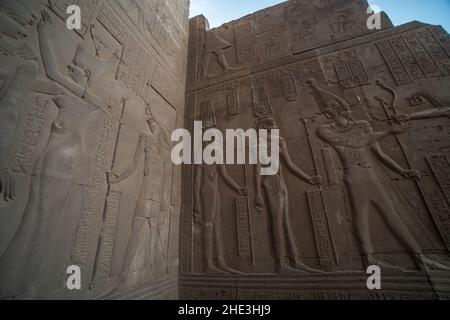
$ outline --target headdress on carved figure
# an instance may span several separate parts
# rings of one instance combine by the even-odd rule
[[[341,112],[350,111],[350,106],[348,102],[344,99],[340,97],[332,92],[319,86],[314,79],[308,79],[305,84],[309,85],[313,91],[312,93],[320,109],[320,113],[324,113],[328,111],[332,111]]]

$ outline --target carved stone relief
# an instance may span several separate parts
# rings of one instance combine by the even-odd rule
[[[129,19],[138,26],[143,22],[131,9],[126,15],[120,8],[129,2],[79,1],[72,2],[62,1],[35,2],[27,1],[1,1],[2,26],[1,32],[0,105],[2,136],[0,143],[1,169],[0,173],[1,193],[0,298],[91,298],[124,295],[135,287],[151,287],[165,279],[177,279],[177,258],[170,249],[177,245],[172,228],[177,228],[176,201],[171,201],[172,179],[169,132],[175,128],[177,113],[183,114],[183,91],[173,88],[184,88],[184,76],[166,66],[171,54],[184,56],[187,49],[187,32],[181,29],[187,25],[187,3],[182,0],[166,4],[165,14],[156,14],[159,20],[170,16],[179,30],[171,33],[181,45],[177,47],[163,42],[164,52],[157,54],[151,49],[153,42],[160,43],[161,39],[149,34],[144,40],[131,29]],[[67,5],[80,5],[83,15],[82,30],[70,32],[65,25]],[[73,293],[64,286],[69,265],[78,265],[82,271],[82,290]],[[126,175],[121,171],[136,160],[136,171],[129,169],[129,179],[118,183]],[[136,151],[133,159],[129,159],[125,150],[134,146]],[[155,82],[150,76],[159,74],[159,81]],[[169,285],[175,296],[178,288]],[[146,20],[155,20],[153,16],[146,16]]]

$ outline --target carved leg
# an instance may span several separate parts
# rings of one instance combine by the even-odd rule
[[[220,50],[220,52],[216,53],[217,58],[219,63],[223,69],[225,73],[228,73],[241,70],[243,69],[239,68],[230,67],[226,58],[223,50]]]
[[[224,256],[223,243],[223,238],[221,224],[222,223],[218,222],[214,225],[214,232],[216,247],[216,254],[218,266],[220,269],[228,273],[237,274],[241,274],[243,273],[230,267],[226,264]]]
[[[203,237],[205,264],[206,262],[205,269],[205,273],[226,273],[222,270],[221,270],[215,266],[215,262],[213,257],[214,253],[214,245],[215,247],[213,232],[214,234],[214,226],[212,222],[206,222],[204,227],[203,230]]]

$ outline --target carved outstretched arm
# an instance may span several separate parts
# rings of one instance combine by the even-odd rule
[[[108,179],[110,183],[115,184],[119,183],[125,180],[131,176],[136,170],[140,159],[145,151],[146,140],[146,136],[145,134],[141,134],[139,138],[139,141],[131,164],[127,167],[121,172],[120,173],[110,172],[109,175]]]
[[[219,171],[220,173],[227,185],[235,191],[239,193],[240,193],[242,189],[241,188],[236,182],[229,174],[225,166],[226,165],[218,165]]]
[[[76,95],[82,99],[84,95],[84,88],[75,83],[61,73],[58,67],[58,59],[54,51],[54,49],[50,39],[52,36],[53,26],[49,13],[43,10],[41,21],[39,22],[37,27],[38,31],[39,41],[42,60],[46,74],[50,79],[58,83],[68,90]]]
[[[59,70],[58,59],[56,55],[52,44],[50,40],[54,32],[53,24],[50,16],[47,11],[43,11],[41,20],[37,25],[40,49],[45,72],[49,79],[54,81],[75,95],[82,99],[84,99],[99,106],[101,105],[100,100],[93,94],[67,77]]]
[[[313,178],[300,169],[292,160],[289,153],[285,140],[281,140],[280,143],[281,153],[281,157],[283,161],[284,161],[288,169],[296,175],[301,179],[309,183],[311,182]]]
[[[377,143],[371,147],[371,148],[373,152],[374,152],[378,159],[388,167],[399,174],[408,178],[417,177],[421,174],[417,171],[413,170],[409,170],[402,167],[394,160],[382,150],[381,146]]]

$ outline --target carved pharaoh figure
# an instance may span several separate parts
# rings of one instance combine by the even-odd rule
[[[205,263],[204,270],[205,273],[226,273],[239,274],[240,272],[228,266],[225,260],[224,249],[224,245],[222,232],[221,205],[220,177],[232,190],[241,195],[248,195],[247,187],[241,188],[229,174],[225,166],[217,164],[204,164],[195,166],[194,183],[194,222],[202,226],[202,245],[204,252]],[[202,107],[202,115],[203,125],[205,129],[210,129],[216,127],[216,121],[213,108],[211,102],[205,102]],[[221,152],[219,149],[215,152]]]
[[[360,243],[367,265],[378,265],[387,269],[403,269],[382,262],[376,259],[374,255],[375,250],[371,238],[371,230],[368,217],[375,212],[379,213],[391,232],[408,251],[414,259],[419,268],[428,266],[437,269],[450,270],[450,268],[436,261],[430,259],[423,254],[419,244],[401,217],[392,195],[388,192],[387,184],[380,178],[379,161],[392,170],[407,178],[414,178],[420,176],[418,171],[404,169],[385,153],[378,142],[389,135],[400,133],[405,130],[405,126],[394,126],[384,132],[374,132],[370,124],[365,121],[355,121],[348,102],[329,91],[319,87],[313,79],[309,79],[307,83],[313,90],[313,94],[324,116],[331,120],[331,123],[322,125],[318,128],[317,133],[319,137],[333,147],[339,156],[344,170],[344,181],[353,212],[353,220],[356,236]],[[395,192],[393,188],[390,192]]]
[[[258,207],[264,207],[264,201],[263,190],[267,200],[267,208],[271,219],[272,235],[275,252],[277,272],[282,273],[311,272],[321,272],[303,264],[299,259],[299,251],[294,239],[289,218],[289,198],[286,184],[281,166],[276,175],[261,176],[260,172],[261,166],[257,165],[255,173],[256,181],[256,192],[255,205]],[[280,164],[284,163],[290,171],[302,180],[312,185],[316,185],[321,184],[321,176],[316,176],[312,177],[308,175],[295,165],[290,156],[287,146],[286,141],[280,137]],[[274,130],[278,128],[274,120],[271,116],[264,116],[258,119],[258,129]],[[267,148],[270,149],[270,141]]]
[[[146,110],[146,121],[148,130],[141,133],[132,164],[120,173],[112,172],[109,175],[109,183],[116,184],[130,177],[137,169],[141,159],[144,159],[144,178],[139,193],[138,199],[134,213],[130,238],[129,238],[125,257],[122,266],[121,277],[121,281],[126,280],[126,278],[131,272],[136,273],[150,267],[155,267],[155,262],[158,249],[164,262],[167,265],[166,257],[161,237],[161,225],[163,217],[170,210],[164,187],[170,178],[167,173],[169,168],[168,157],[170,146],[169,138],[167,133],[163,127],[157,123],[153,117],[149,105]],[[142,242],[147,236],[149,243]],[[139,277],[146,276],[137,274]]]
[[[50,136],[43,151],[37,160],[33,174],[41,178],[33,178],[30,189],[30,195],[19,227],[8,247],[0,259],[1,279],[0,297],[23,296],[33,296],[37,294],[42,286],[47,286],[50,281],[43,280],[43,273],[48,274],[53,266],[46,265],[43,255],[55,264],[58,259],[52,259],[47,256],[55,251],[48,249],[56,245],[61,230],[57,227],[64,225],[61,212],[68,197],[73,184],[78,175],[84,157],[86,153],[83,133],[84,127],[78,123],[88,124],[90,118],[102,113],[100,101],[89,89],[89,82],[101,80],[105,69],[103,60],[91,60],[84,51],[78,48],[71,65],[67,67],[69,78],[59,68],[59,62],[52,39],[55,31],[49,12],[43,11],[41,19],[37,26],[41,55],[45,73],[51,81],[39,81],[30,86],[30,90],[53,95],[53,100],[58,109],[58,115],[52,125]],[[55,193],[55,183],[59,184]],[[94,63],[85,63],[85,61],[94,61]]]

